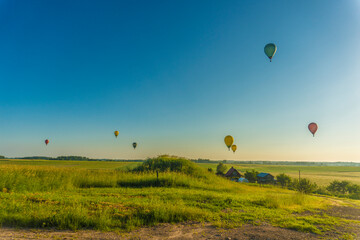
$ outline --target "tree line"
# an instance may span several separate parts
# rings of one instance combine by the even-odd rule
[[[107,161],[126,162],[144,162],[144,160],[140,159],[133,159],[129,160],[125,159],[94,159],[82,156],[61,156],[55,157],[39,156],[21,157],[10,158],[6,158],[5,156],[0,155],[0,159],[20,159],[39,160],[66,160],[71,161],[69,160],[80,161]]]

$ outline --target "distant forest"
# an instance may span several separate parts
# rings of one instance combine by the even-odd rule
[[[217,163],[221,162],[231,164],[249,164],[270,165],[291,165],[312,166],[359,166],[360,168],[360,161],[359,163],[355,162],[316,162],[296,161],[240,161],[230,160],[216,161],[212,161],[208,159],[199,159],[195,160],[190,160],[197,163]]]
[[[20,159],[39,160],[61,160],[84,161],[108,161],[127,162],[141,162],[145,161],[140,159],[139,160],[135,160],[117,159],[92,159],[87,157],[79,156],[60,156],[53,158],[54,157],[40,156],[21,157],[9,158],[7,158],[1,155],[0,154],[0,159]]]
[[[207,163],[211,164],[212,163],[216,164],[220,162],[231,164],[248,164],[271,165],[290,165],[311,166],[353,166],[360,167],[360,163],[352,162],[316,162],[294,161],[244,161],[226,160],[222,160],[196,159],[189,159],[193,162],[198,163]],[[35,156],[25,157],[7,158],[4,156],[0,155],[0,159],[15,159],[50,160],[62,160],[85,161],[105,161],[128,162],[142,162],[146,160],[140,159],[131,160],[127,159],[94,159],[86,157],[80,156],[59,156],[54,158],[45,156]]]

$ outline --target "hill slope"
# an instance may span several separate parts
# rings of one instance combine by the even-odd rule
[[[236,183],[210,173],[185,159],[164,156],[156,159],[149,159],[144,165],[151,163],[157,168],[150,167],[145,170],[136,169],[132,171],[112,170],[59,168],[35,166],[0,166],[0,201],[0,225],[11,227],[24,227],[70,229],[90,229],[110,231],[115,230],[126,230],[165,223],[206,222],[213,226],[229,228],[237,228],[245,224],[256,226],[261,226],[265,225],[290,229],[322,236],[338,231],[340,236],[349,230],[340,230],[351,224],[358,224],[357,219],[348,219],[328,212],[332,205],[341,203],[333,199],[300,194],[296,192],[273,187],[262,187]],[[153,170],[163,166],[158,178]],[[160,162],[166,162],[159,166]],[[359,202],[354,200],[355,205]]]

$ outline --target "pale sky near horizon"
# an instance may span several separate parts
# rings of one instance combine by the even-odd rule
[[[229,1],[191,0],[158,1],[42,0],[0,0],[0,154],[8,157],[78,155],[96,158],[136,159],[168,154],[196,158],[250,160],[360,161],[360,0],[313,0],[295,1],[279,0],[269,1],[261,0]],[[278,50],[271,64],[264,54],[264,46],[271,41],[277,45]],[[238,147],[236,154],[227,150],[223,140],[228,133],[233,136]],[[319,129],[314,138],[306,128],[310,122],[318,123]],[[133,151],[131,144],[138,141],[138,148]],[[121,133],[116,140],[113,134],[116,129]],[[47,147],[44,142],[47,137],[51,141]]]

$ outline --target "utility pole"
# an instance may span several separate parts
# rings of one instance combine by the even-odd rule
[[[301,192],[301,188],[300,179],[300,169],[299,171],[299,183],[298,188],[299,192]]]

